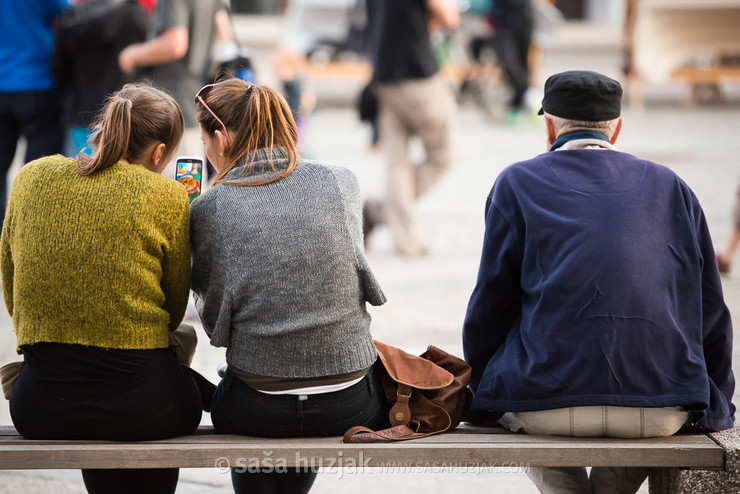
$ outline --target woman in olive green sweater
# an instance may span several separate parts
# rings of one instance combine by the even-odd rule
[[[24,359],[10,395],[10,413],[18,432],[31,439],[78,439],[151,440],[191,433],[199,424],[202,412],[200,395],[192,372],[178,363],[169,347],[186,308],[190,280],[189,207],[185,187],[160,175],[181,139],[184,123],[179,107],[169,95],[147,85],[127,85],[109,100],[100,117],[94,138],[95,154],[69,159],[58,155],[39,159],[23,167],[15,178],[0,242],[0,267],[3,295],[17,335],[17,346]],[[88,492],[175,492],[178,469],[143,470],[82,470]]]

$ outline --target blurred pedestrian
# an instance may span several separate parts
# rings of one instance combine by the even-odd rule
[[[149,15],[153,13],[156,6],[157,0],[137,0],[137,1],[142,7],[148,15]]]
[[[146,13],[136,0],[84,0],[62,12],[54,45],[52,61],[52,70],[64,99],[64,120],[66,131],[64,152],[68,156],[76,156],[83,148],[87,148],[87,154],[91,154],[89,139],[92,133],[92,121],[104,103],[106,97],[118,90],[126,83],[134,79],[133,74],[125,74],[118,65],[118,56],[122,49],[131,44],[144,41],[146,37],[148,22]]]
[[[382,200],[368,200],[364,207],[364,230],[367,242],[373,229],[380,224],[386,223],[392,231],[397,253],[407,256],[418,256],[426,253],[427,249],[422,240],[413,204],[436,183],[452,162],[452,138],[456,109],[453,91],[439,71],[429,31],[455,28],[460,21],[457,6],[449,0],[367,0],[369,52],[373,67],[372,85],[379,104],[379,131],[388,166],[386,197]],[[421,139],[425,152],[423,160],[418,163],[413,163],[408,155],[409,141],[415,137]]]
[[[0,32],[4,38],[0,46],[0,227],[4,218],[7,198],[7,175],[15,154],[19,138],[24,136],[26,143],[24,164],[42,156],[60,153],[63,147],[62,106],[51,70],[51,58],[54,33],[51,24],[63,8],[68,6],[68,0],[5,0],[0,3]]]
[[[357,104],[358,114],[360,121],[367,123],[371,126],[371,149],[375,151],[380,149],[378,122],[378,104],[377,99],[373,91],[372,83],[368,83],[363,88],[360,93]]]
[[[316,13],[315,2],[309,0],[285,0],[281,2],[280,13],[282,20],[277,49],[273,52],[272,65],[279,87],[293,113],[299,136],[298,152],[305,157],[308,153],[307,131],[311,115],[317,105],[317,97],[306,76],[309,65],[308,55],[323,41],[323,33],[326,28],[326,21]]]
[[[273,66],[275,74],[279,80],[281,92],[289,106],[296,124],[299,139],[298,146],[298,151],[302,156],[306,157],[308,150],[307,128],[311,114],[315,108],[317,103],[315,92],[307,86],[304,74],[307,61],[301,53],[284,49],[280,49],[273,54]]]
[[[720,273],[729,273],[731,269],[734,258],[740,245],[740,189],[739,187],[737,194],[736,200],[733,211],[733,225],[731,233],[722,250],[717,253],[716,258]]]
[[[498,63],[505,75],[506,82],[512,93],[508,105],[507,122],[516,123],[525,104],[525,98],[529,85],[530,74],[529,53],[533,30],[533,9],[531,0],[496,0],[492,2],[491,13],[491,22],[494,28],[494,44],[496,51]]]
[[[207,80],[212,62],[211,54],[216,30],[215,14],[227,8],[223,0],[158,0],[153,16],[153,21],[148,41],[131,45],[121,51],[118,59],[121,69],[128,74],[139,68],[142,76],[150,80],[155,86],[163,88],[172,94],[181,107],[185,120],[186,130],[178,154],[202,156],[203,152],[192,102],[193,97]]]

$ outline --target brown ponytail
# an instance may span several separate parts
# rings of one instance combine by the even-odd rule
[[[82,175],[88,175],[105,168],[121,160],[129,146],[131,130],[131,116],[132,102],[114,95],[105,107],[99,126],[93,135],[92,141],[96,149],[95,155],[91,156],[80,153],[77,158],[77,172]]]
[[[206,103],[227,126],[231,140],[231,146],[224,150],[225,164],[215,178],[214,183],[224,183],[236,185],[260,185],[278,180],[290,174],[295,167],[298,159],[297,145],[298,141],[297,128],[290,109],[283,96],[277,91],[267,86],[250,84],[238,78],[232,78],[217,83],[206,97]],[[250,168],[255,157],[255,151],[265,148],[270,149],[280,148],[286,153],[289,161],[287,169],[279,173],[272,161],[274,153],[269,153],[271,167],[279,176],[262,181],[240,182],[222,181],[223,177],[246,157],[250,157],[251,161],[245,165]],[[210,136],[222,127],[209,112],[199,104],[197,120]]]
[[[166,156],[177,148],[184,131],[184,121],[180,108],[170,95],[149,85],[138,83],[125,85],[120,91],[109,97],[94,124],[94,132],[91,140],[95,151],[91,157],[81,152],[77,157],[77,171],[82,175],[88,175],[106,168],[124,159],[130,163],[141,163],[147,150],[151,145],[161,142],[165,144],[164,156]]]

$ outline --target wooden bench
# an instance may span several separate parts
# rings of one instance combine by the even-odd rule
[[[740,66],[713,66],[704,68],[700,67],[682,67],[675,70],[672,74],[673,79],[688,82],[691,86],[691,92],[689,102],[692,106],[702,99],[701,93],[702,89],[709,89],[709,100],[720,100],[720,93],[719,84],[724,81],[740,81]]]
[[[417,471],[426,468],[436,471],[478,471],[497,468],[522,471],[534,466],[629,466],[651,467],[650,493],[697,492],[694,488],[687,490],[680,486],[710,484],[719,491],[702,488],[699,492],[730,492],[727,486],[738,480],[736,448],[728,453],[719,442],[737,442],[738,429],[708,435],[683,431],[673,437],[654,439],[575,438],[513,434],[501,429],[463,426],[451,432],[412,441],[368,444],[342,444],[339,437],[275,439],[216,434],[212,427],[202,425],[194,435],[156,441],[124,442],[78,440],[26,440],[11,426],[0,427],[0,469],[154,468],[161,467],[202,468],[313,467],[354,469],[357,473],[366,468],[377,468],[392,472]]]

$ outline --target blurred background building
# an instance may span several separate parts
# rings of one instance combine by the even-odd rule
[[[637,105],[652,101],[669,101],[686,104],[736,97],[740,79],[740,0],[532,0],[536,8],[532,87],[538,88],[556,67],[568,66],[602,71],[625,83],[629,101]],[[232,0],[235,33],[240,42],[251,50],[263,82],[270,83],[269,53],[289,36],[309,57],[306,72],[309,81],[316,86],[320,104],[342,103],[353,99],[370,73],[357,49],[363,26],[362,0]],[[464,19],[461,29],[448,35],[449,73],[464,73],[471,62],[465,46],[471,36],[483,36],[490,27],[479,21],[490,2],[486,0],[458,0]]]

